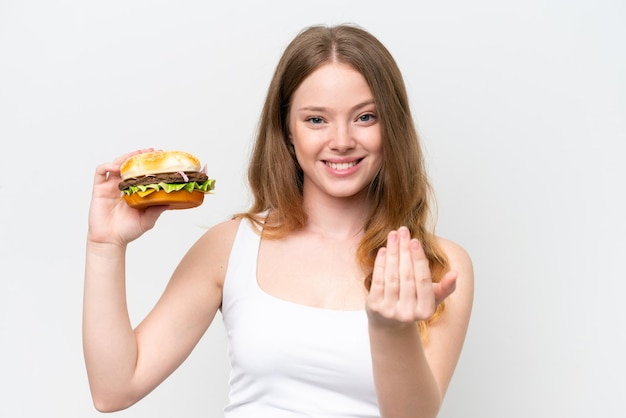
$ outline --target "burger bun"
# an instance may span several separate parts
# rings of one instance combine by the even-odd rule
[[[183,151],[167,151],[156,151],[137,154],[124,161],[120,167],[120,175],[122,180],[153,174],[173,172],[196,172],[201,170],[200,160],[195,156]]]

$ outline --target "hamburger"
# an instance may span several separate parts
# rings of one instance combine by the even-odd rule
[[[119,186],[123,198],[129,206],[139,209],[157,205],[167,205],[171,209],[186,209],[196,207],[203,203],[204,195],[214,190],[215,180],[209,178],[206,172],[206,167],[202,167],[198,158],[191,154],[181,151],[164,151],[160,150],[133,155],[122,163],[120,167],[121,180]]]

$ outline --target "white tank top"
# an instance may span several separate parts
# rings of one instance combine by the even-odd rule
[[[334,417],[371,418],[380,416],[373,381],[366,311],[344,311],[315,308],[283,300],[265,293],[259,286],[256,277],[257,260],[260,238],[249,221],[242,220],[232,248],[223,290],[222,315],[228,340],[228,349],[231,366],[229,404],[224,409],[225,418]]]

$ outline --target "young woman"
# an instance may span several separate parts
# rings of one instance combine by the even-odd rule
[[[119,199],[120,164],[136,151],[97,167],[89,216],[84,301],[84,352],[93,400],[98,411],[113,411],[129,407],[153,390],[186,359],[220,309],[225,325],[232,369],[230,401],[224,411],[225,417],[433,417],[437,414],[461,352],[473,301],[473,273],[470,258],[459,245],[435,235],[429,210],[432,204],[429,184],[401,73],[387,49],[371,33],[351,25],[331,27],[313,26],[302,31],[285,50],[270,84],[249,169],[249,179],[255,202],[249,210],[207,230],[181,260],[157,305],[135,329],[131,327],[125,297],[125,254],[127,245],[153,227],[166,206],[134,210]]]

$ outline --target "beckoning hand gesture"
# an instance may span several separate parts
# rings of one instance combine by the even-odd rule
[[[371,326],[405,327],[419,321],[429,319],[434,313],[437,305],[447,297],[455,290],[457,273],[453,271],[447,272],[439,283],[433,283],[427,258],[419,241],[411,237],[408,228],[402,227],[389,233],[387,239],[387,246],[382,248],[378,251],[373,270],[371,288],[366,303],[366,309]]]

